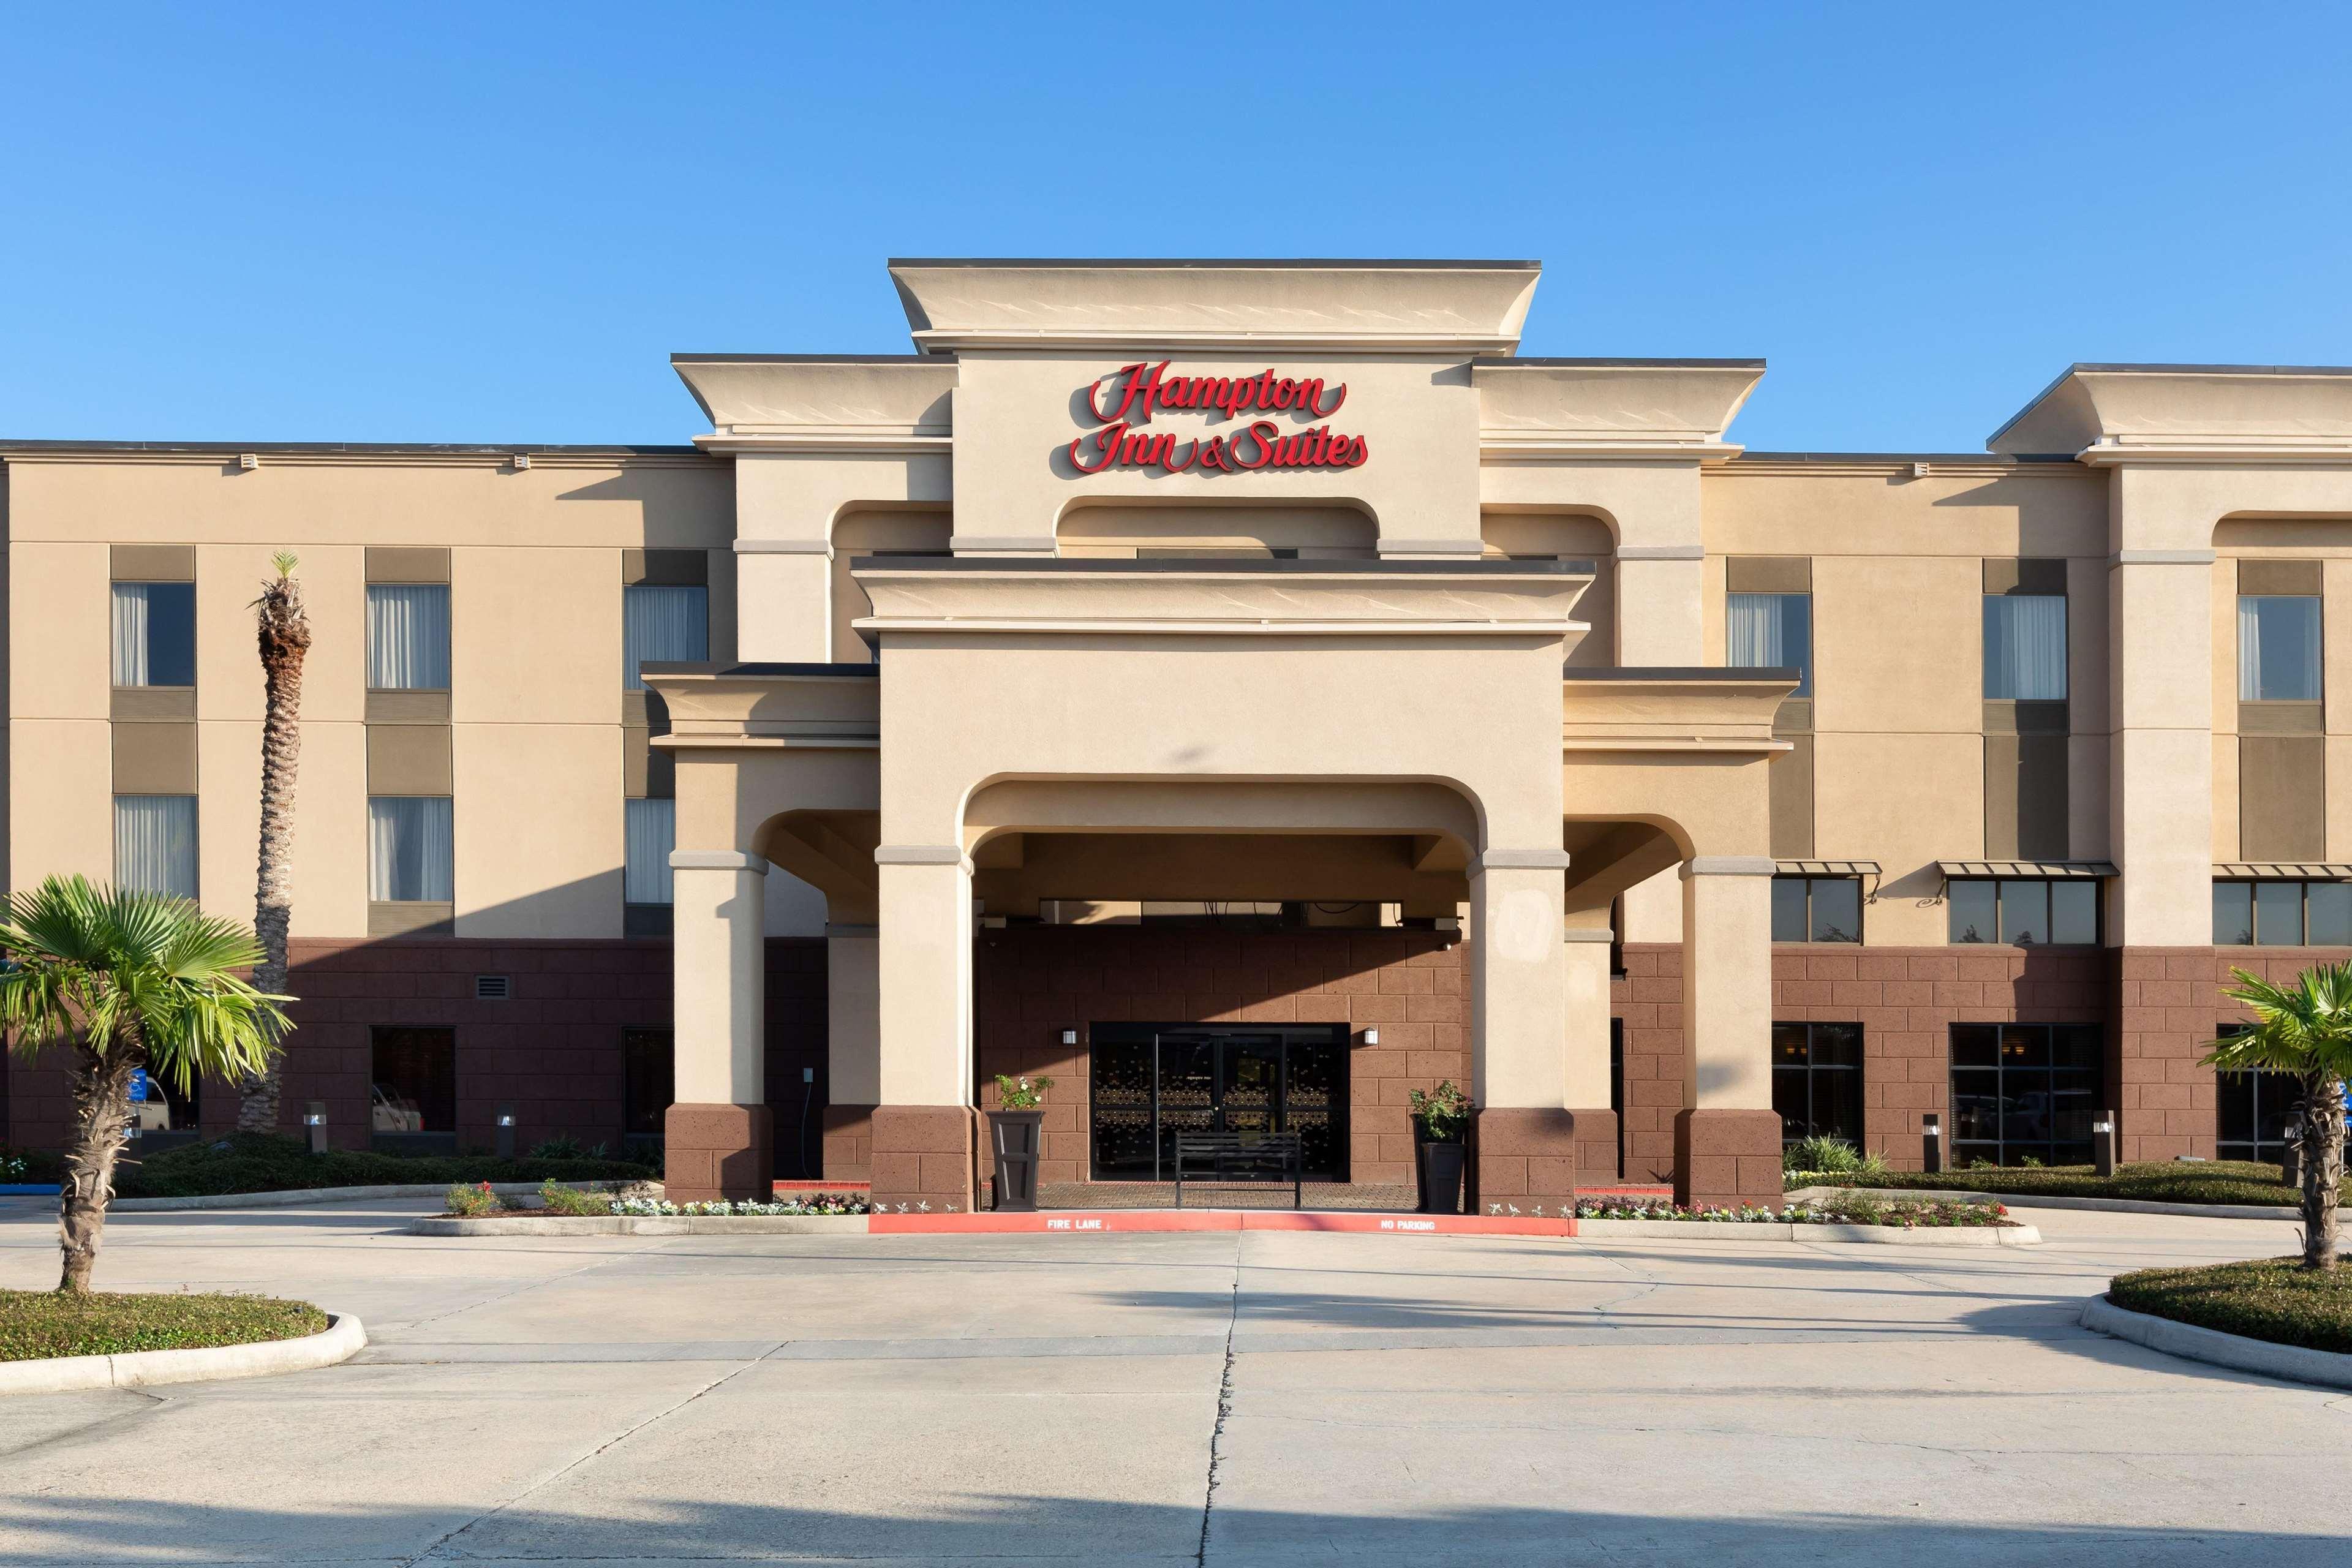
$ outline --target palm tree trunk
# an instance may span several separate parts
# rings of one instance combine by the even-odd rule
[[[2302,1218],[2304,1222],[2304,1268],[2327,1270],[2336,1266],[2339,1252],[2338,1209],[2346,1157],[2345,1101],[2340,1085],[2328,1074],[2309,1084],[2304,1105]]]
[[[266,689],[266,714],[262,742],[262,784],[255,931],[264,954],[253,975],[254,985],[267,995],[287,994],[291,900],[291,870],[296,788],[300,743],[299,713],[303,660],[311,637],[298,584],[286,573],[291,560],[281,559],[279,579],[266,585],[256,607]],[[278,1128],[284,1057],[282,1052],[272,1057],[269,1067],[243,1082],[237,1126],[241,1131],[268,1132]]]
[[[116,1165],[124,1145],[132,1071],[141,1065],[143,1052],[133,1047],[102,1055],[86,1042],[77,1045],[78,1061],[73,1079],[74,1117],[60,1195],[59,1224],[63,1265],[58,1291],[77,1294],[87,1293],[102,1241],[108,1205],[112,1197]]]

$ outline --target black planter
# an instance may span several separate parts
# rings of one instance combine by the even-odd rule
[[[1036,1181],[1041,1142],[1042,1110],[996,1110],[988,1113],[992,1131],[994,1174],[994,1209],[1008,1212],[1034,1212],[1036,1208]]]
[[[1415,1149],[1418,1213],[1461,1214],[1466,1163],[1466,1145],[1460,1142],[1433,1142],[1416,1136]]]

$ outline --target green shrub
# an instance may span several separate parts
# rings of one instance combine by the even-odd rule
[[[357,1185],[499,1182],[639,1180],[654,1173],[640,1164],[596,1159],[499,1158],[481,1153],[443,1157],[403,1157],[360,1151],[333,1151],[314,1156],[302,1140],[279,1135],[240,1132],[215,1142],[189,1144],[124,1167],[116,1184],[119,1196],[186,1196]]]
[[[531,1146],[527,1154],[532,1159],[577,1161],[582,1160],[604,1160],[608,1158],[608,1146],[602,1142],[585,1147],[575,1138],[567,1134],[559,1134],[542,1140]]]
[[[450,1184],[445,1195],[446,1210],[449,1215],[466,1217],[480,1217],[496,1213],[503,1206],[488,1183],[469,1185],[462,1183]]]
[[[2352,1254],[2330,1270],[2305,1270],[2299,1257],[2173,1269],[2153,1269],[2121,1275],[2113,1280],[2107,1296],[2115,1305],[2132,1310],[2246,1337],[2333,1352],[2352,1353]]]
[[[1824,1174],[1847,1174],[1861,1170],[1864,1159],[1849,1142],[1838,1137],[1815,1134],[1784,1145],[1784,1170]]]
[[[2282,1184],[2277,1165],[2248,1162],[2210,1161],[2191,1163],[2153,1162],[2120,1166],[2113,1177],[2099,1177],[2093,1166],[2003,1167],[1982,1164],[1940,1173],[1880,1170],[1866,1176],[1858,1171],[1852,1179],[1857,1184],[1924,1191],[1968,1191],[2003,1194],[2095,1197],[2176,1203],[2293,1207],[2298,1201],[2297,1191]],[[1814,1184],[1810,1176],[1797,1176],[1796,1184]]]
[[[610,1215],[613,1210],[611,1198],[605,1194],[586,1192],[562,1185],[551,1179],[541,1184],[541,1196],[547,1213],[557,1215],[584,1217],[602,1217]]]
[[[60,1182],[62,1173],[62,1163],[58,1155],[51,1152],[18,1149],[0,1144],[0,1184],[46,1184]]]
[[[326,1315],[310,1303],[251,1296],[202,1293],[149,1294],[37,1292],[0,1290],[0,1362],[59,1356],[131,1353],[156,1350],[222,1346],[306,1336],[326,1330]]]

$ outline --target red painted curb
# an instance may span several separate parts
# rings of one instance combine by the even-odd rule
[[[870,1234],[1003,1233],[1048,1234],[1161,1233],[1249,1230],[1415,1235],[1506,1235],[1573,1237],[1574,1221],[1565,1218],[1470,1215],[1437,1215],[1286,1211],[1112,1211],[955,1214],[875,1214],[868,1217]]]

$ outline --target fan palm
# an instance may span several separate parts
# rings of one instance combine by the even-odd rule
[[[2338,1261],[2337,1214],[2346,1151],[2346,1079],[2352,1075],[2352,963],[2320,965],[2301,973],[2292,987],[2281,987],[2242,970],[2232,970],[2237,984],[2224,988],[2224,994],[2251,1009],[2258,1020],[2250,1029],[2211,1042],[2205,1063],[2225,1071],[2270,1071],[2300,1079],[2304,1092],[2296,1109],[2304,1151],[2301,1199],[2305,1268],[2327,1270]]]
[[[117,1163],[125,1142],[132,1074],[142,1068],[188,1093],[197,1077],[238,1077],[265,1068],[289,1025],[278,1004],[289,999],[262,993],[240,975],[261,957],[253,934],[232,921],[208,917],[186,900],[149,891],[99,888],[78,876],[48,879],[30,891],[9,895],[0,930],[0,1023],[17,1049],[30,1054],[58,1045],[74,1049],[73,1112],[60,1197],[61,1292],[86,1292],[100,1247]]]

